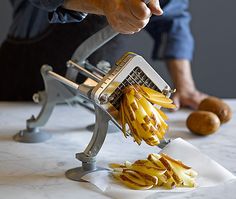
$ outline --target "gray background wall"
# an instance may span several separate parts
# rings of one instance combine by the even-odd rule
[[[193,17],[192,24],[192,28],[196,43],[195,56],[193,62],[193,74],[196,84],[199,89],[212,95],[227,98],[236,98],[236,90],[234,87],[236,84],[235,73],[236,75],[236,28],[235,24],[236,14],[235,10],[236,4],[236,0],[227,0],[227,3],[221,0],[207,0],[209,1],[201,0],[191,1],[190,9]],[[168,74],[163,64],[150,59],[151,50],[153,45],[151,38],[144,31],[134,36],[129,36],[128,44],[131,50],[144,56],[149,62],[166,80],[170,82]],[[11,9],[8,0],[0,0],[0,43],[2,42],[6,34],[11,21]]]
[[[2,42],[6,34],[8,29],[11,22],[11,16],[12,12],[9,1],[7,0],[1,0],[0,3],[0,43]]]

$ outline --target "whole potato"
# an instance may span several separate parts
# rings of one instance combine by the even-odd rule
[[[214,97],[209,97],[205,99],[199,104],[198,110],[209,111],[215,113],[219,118],[221,122],[221,123],[225,123],[229,121],[232,117],[232,112],[229,106],[222,100],[218,98]]]
[[[196,134],[201,135],[208,135],[213,133],[216,131],[217,131],[220,126],[220,121],[216,114],[206,111],[195,111],[190,114],[187,119],[186,124],[190,131]]]

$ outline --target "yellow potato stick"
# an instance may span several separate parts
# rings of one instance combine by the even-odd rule
[[[172,189],[176,187],[192,187],[196,186],[195,180],[197,176],[197,172],[192,169],[188,166],[182,163],[181,161],[173,159],[173,158],[165,154],[157,154],[153,153],[148,155],[147,159],[142,159],[138,160],[133,163],[127,161],[123,164],[113,163],[109,165],[113,170],[112,174],[117,180],[126,186],[132,189],[143,190],[150,189],[154,187],[162,187],[166,189]]]

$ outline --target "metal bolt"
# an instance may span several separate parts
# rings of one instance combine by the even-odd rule
[[[98,67],[96,68],[98,68],[104,72],[107,73],[109,72],[111,68],[111,64],[107,61],[106,60],[102,60],[98,62],[96,66]]]
[[[99,100],[101,104],[105,104],[108,103],[108,98],[109,98],[107,94],[103,94],[99,99]]]
[[[33,100],[35,103],[39,103],[40,101],[40,97],[39,93],[35,93],[34,95],[33,93]]]
[[[163,94],[167,96],[168,95],[176,92],[176,89],[172,89],[168,87],[165,87],[162,91]]]

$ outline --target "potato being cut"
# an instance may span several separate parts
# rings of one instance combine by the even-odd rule
[[[140,145],[142,141],[146,142],[149,145],[154,146],[158,145],[163,138],[168,128],[166,121],[168,118],[165,113],[158,109],[154,104],[167,108],[175,108],[173,101],[160,92],[144,86],[135,85],[131,85],[126,87],[123,91],[123,95],[122,99],[120,103],[119,113],[119,117],[121,122],[123,134],[126,138],[129,134],[133,137],[134,141]],[[126,128],[127,124],[129,128]],[[126,131],[129,130],[129,132]]]

